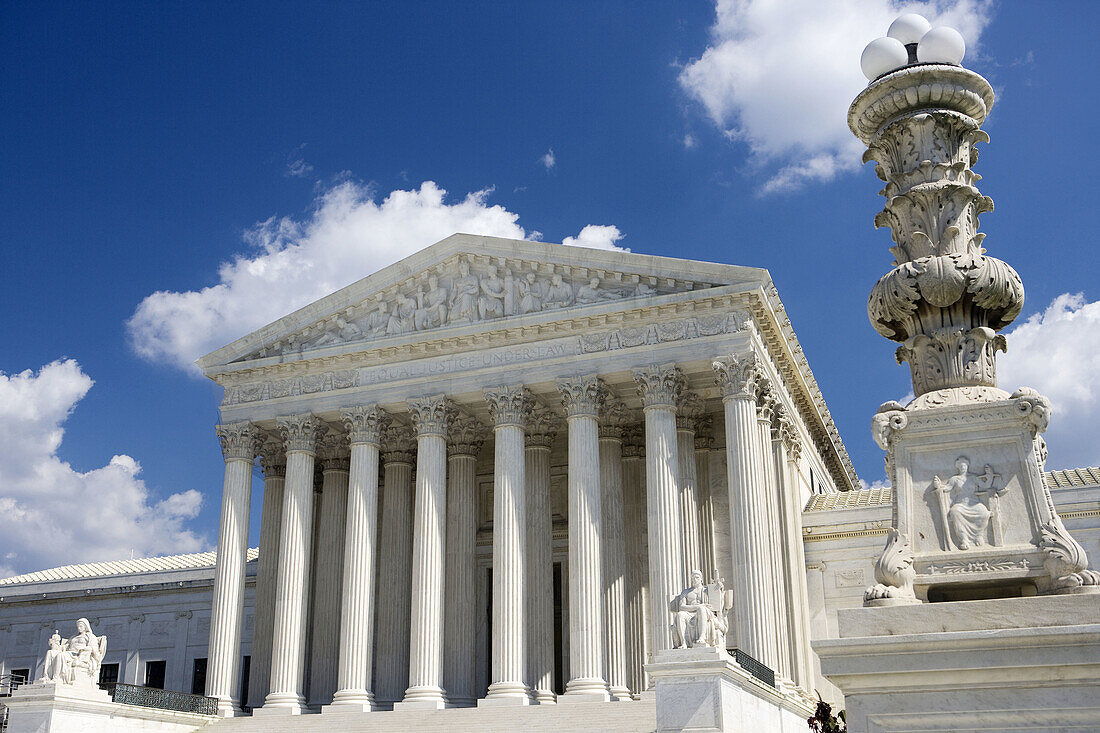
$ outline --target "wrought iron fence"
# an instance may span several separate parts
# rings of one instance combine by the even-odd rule
[[[0,675],[0,698],[10,697],[13,691],[26,682],[22,675],[8,674]],[[7,728],[9,709],[0,701],[0,732],[5,731]]]
[[[121,683],[108,683],[100,686],[109,692],[114,702],[173,711],[211,715],[217,715],[217,702],[216,698]]]
[[[774,671],[745,652],[736,648],[728,651],[733,655],[737,664],[753,676],[762,682],[770,686],[775,687],[775,675]]]

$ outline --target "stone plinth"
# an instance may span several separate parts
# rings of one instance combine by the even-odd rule
[[[664,733],[726,731],[774,731],[786,733],[806,730],[806,719],[813,714],[803,701],[787,695],[761,682],[740,667],[726,651],[716,648],[698,647],[658,651],[646,670],[655,683],[657,714],[657,732]]]
[[[1064,595],[840,610],[838,616],[841,638],[814,642],[824,675],[843,690],[849,732],[867,731],[1056,730],[1100,730],[1100,606],[1091,595]]]
[[[213,722],[217,717],[115,703],[108,693],[98,688],[85,685],[69,685],[49,682],[25,685],[16,690],[10,698],[5,699],[5,705],[9,708],[8,733],[70,733],[77,730],[83,733],[127,733],[140,731],[144,733],[190,733]]]

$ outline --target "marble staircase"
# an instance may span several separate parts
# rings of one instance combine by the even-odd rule
[[[362,733],[459,733],[466,730],[481,733],[569,733],[573,731],[598,731],[610,733],[654,733],[656,729],[656,710],[655,699],[624,703],[617,702],[519,707],[467,708],[434,711],[384,711],[369,713],[351,712],[279,717],[245,717],[220,720],[203,729],[203,733]]]

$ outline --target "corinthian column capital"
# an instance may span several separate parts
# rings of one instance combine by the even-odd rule
[[[480,451],[487,436],[488,430],[477,418],[463,416],[455,419],[448,433],[448,447],[451,455],[462,455],[477,456]]]
[[[445,436],[448,429],[455,419],[456,413],[453,403],[444,395],[433,396],[407,400],[407,405],[418,436],[431,435]]]
[[[755,399],[757,383],[762,375],[755,353],[750,353],[745,355],[731,355],[715,359],[712,363],[712,367],[715,373],[715,381],[721,391],[724,400],[732,398],[750,400]]]
[[[637,418],[626,406],[607,390],[603,407],[599,416],[599,438],[604,439],[615,439],[622,440],[626,428],[637,422]]]
[[[601,380],[595,375],[573,377],[561,380],[557,385],[567,416],[571,417],[584,415],[593,417],[597,416],[605,398],[605,389]]]
[[[650,366],[635,370],[633,374],[639,395],[645,408],[659,407],[675,409],[684,391],[685,381],[681,370],[674,364]]]
[[[348,408],[341,411],[341,420],[348,434],[350,444],[358,444],[362,443],[380,445],[382,431],[389,425],[391,418],[385,411],[375,405]]]
[[[251,421],[242,421],[215,426],[215,430],[221,444],[223,456],[226,461],[233,460],[242,460],[253,461],[261,445],[262,433]]]
[[[776,411],[778,400],[775,390],[768,379],[762,376],[756,384],[757,419],[768,424],[769,429]]]
[[[317,445],[317,453],[324,470],[348,470],[349,466],[350,450],[347,434],[326,426],[322,433],[318,436]]]
[[[277,418],[277,427],[284,440],[286,451],[303,451],[314,453],[316,449],[316,442],[323,426],[322,421],[310,413],[296,415]]]
[[[798,433],[795,421],[784,408],[780,405],[777,410],[775,421],[775,429],[778,437],[783,443],[789,461],[797,462],[800,458],[802,450],[802,441]]]
[[[696,393],[685,391],[680,397],[677,406],[677,429],[696,432],[699,424],[703,418],[705,409],[705,402]]]
[[[549,449],[558,431],[559,423],[559,418],[551,409],[536,401],[532,406],[527,419],[527,431],[526,442],[527,446],[534,446]]]
[[[525,426],[529,411],[534,402],[533,394],[521,385],[514,385],[496,388],[484,392],[489,412],[496,426],[513,425],[521,427]]]
[[[286,459],[285,446],[283,440],[275,434],[266,433],[258,451],[261,467],[266,478],[285,476],[286,468]]]
[[[382,444],[381,453],[383,464],[402,463],[413,464],[416,445],[416,439],[411,429],[407,426],[399,424],[391,424],[382,430],[381,440]]]

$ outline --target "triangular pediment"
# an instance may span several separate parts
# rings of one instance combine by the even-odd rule
[[[619,302],[625,307],[663,296],[741,284],[763,284],[768,278],[766,270],[547,243],[456,234],[331,294],[200,359],[197,364],[206,371],[235,362],[284,358],[349,345],[367,348],[424,333],[482,325],[493,329],[514,319],[605,309]]]

